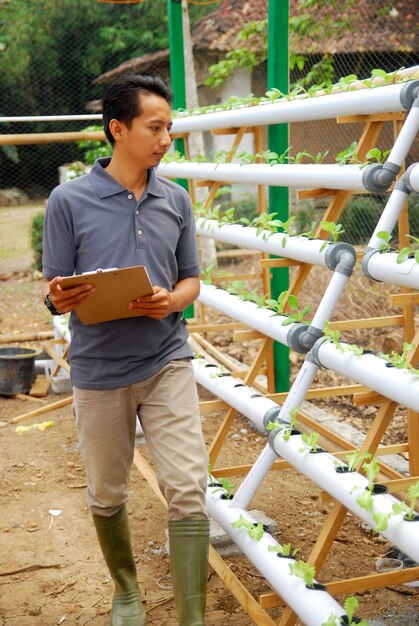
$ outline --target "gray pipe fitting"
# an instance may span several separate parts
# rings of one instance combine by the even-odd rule
[[[369,192],[380,193],[387,191],[398,173],[399,173],[402,168],[398,165],[387,161],[384,165],[378,163],[368,165],[365,169],[362,176],[362,182],[364,186]]]
[[[376,282],[383,282],[376,279],[372,276],[370,274],[368,269],[368,265],[370,260],[373,255],[377,253],[379,254],[379,250],[374,248],[368,247],[367,247],[363,256],[361,267],[363,273],[368,279],[373,280]]]
[[[318,352],[320,347],[323,342],[327,340],[327,338],[325,337],[321,337],[314,345],[309,354],[307,356],[307,360],[310,356],[310,361],[311,361],[320,367],[323,367],[318,358]]]
[[[418,163],[413,163],[413,164],[409,166],[404,174],[400,180],[396,182],[395,188],[399,188],[397,187],[399,183],[403,183],[405,189],[402,189],[402,191],[405,190],[405,192],[410,193],[414,191],[411,185],[410,180],[410,176],[413,169],[418,166]]]
[[[325,261],[329,269],[333,271],[339,271],[338,267],[341,263],[352,271],[352,270],[356,262],[356,251],[349,243],[335,243],[328,246],[328,247],[325,253]],[[340,273],[346,273],[343,269]]]
[[[414,103],[419,97],[419,80],[412,80],[404,84],[400,92],[400,102],[405,110],[409,110],[413,106],[419,106],[419,103]]]
[[[296,323],[290,327],[286,337],[287,346],[296,352],[301,354],[305,354],[308,350],[303,346],[302,342],[302,338],[308,330],[308,325]]]
[[[263,424],[265,429],[267,429],[269,422],[273,422],[277,421],[277,418],[281,410],[281,406],[275,406],[268,409],[263,418]]]

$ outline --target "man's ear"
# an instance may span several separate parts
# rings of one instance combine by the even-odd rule
[[[111,119],[109,123],[109,129],[115,140],[116,141],[120,141],[122,137],[124,126],[119,120],[115,119]]]

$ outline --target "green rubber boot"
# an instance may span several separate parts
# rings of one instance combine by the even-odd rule
[[[132,551],[127,513],[125,505],[116,513],[110,517],[105,517],[93,515],[93,518],[102,552],[112,578],[115,584],[115,590],[113,598],[111,620],[111,626],[146,626],[146,615],[141,601],[141,597],[138,585],[136,568]]]
[[[179,626],[205,626],[206,589],[207,585],[209,530],[209,520],[182,520],[180,521],[169,521],[169,537],[171,572],[175,598],[175,603],[179,622]]]

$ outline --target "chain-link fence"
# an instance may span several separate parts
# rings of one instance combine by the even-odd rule
[[[151,73],[155,71],[164,76],[168,75],[168,54],[160,52],[168,44],[166,0],[119,6],[90,0],[54,0],[34,0],[30,3],[19,0],[1,0],[0,73],[3,84],[0,116],[48,116],[78,115],[96,111],[104,83],[98,77],[131,59],[143,59],[140,69]],[[311,84],[303,80],[309,73],[312,83],[321,81],[323,69],[337,82],[341,77],[354,74],[364,80],[377,68],[390,72],[417,64],[419,60],[415,3],[410,1],[388,3],[382,0],[309,3],[312,18],[329,26],[315,36],[310,29],[303,38],[290,28],[290,47],[296,61],[290,77],[291,87],[301,81],[307,89]],[[80,158],[82,153],[74,142],[0,146],[0,206],[37,202],[42,207],[51,188],[59,182],[59,167]],[[318,123],[290,124],[290,154],[328,152],[324,162],[333,162],[337,154],[359,139],[363,124],[337,124],[335,119]],[[267,88],[267,62],[263,61],[251,71],[241,69],[227,85],[215,90],[202,86],[201,77],[208,73],[201,42],[196,63],[200,80],[199,94],[203,102],[218,102],[233,93],[263,95]],[[356,244],[366,243],[386,199],[384,195],[354,195],[342,214],[346,240]],[[86,128],[87,120],[0,123],[0,134],[75,132]],[[325,205],[325,199],[297,201],[296,193],[291,192],[291,213],[298,214],[301,227],[321,218]],[[229,24],[248,6],[258,8],[250,17],[267,17],[268,1],[229,0],[218,7]],[[10,242],[19,235],[12,219],[3,219],[1,233],[2,258],[10,258]],[[189,7],[193,37],[198,18],[213,20],[214,6],[206,6],[205,13],[211,12],[208,18],[202,17],[204,9],[192,3]],[[392,122],[386,122],[380,136],[379,147],[384,150],[392,147],[394,130]],[[290,19],[294,21],[302,5],[302,0],[290,0]],[[414,235],[419,233],[414,203],[418,201],[412,198],[410,212]],[[417,144],[409,155],[409,162],[419,160]],[[215,23],[213,34],[222,35],[222,24]]]

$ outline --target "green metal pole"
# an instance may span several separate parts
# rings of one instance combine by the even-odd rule
[[[173,93],[173,109],[181,108],[186,109],[185,67],[182,14],[182,4],[181,0],[167,0],[168,12],[169,39],[170,55],[170,67],[171,85]],[[175,149],[183,155],[185,154],[184,139],[175,139]],[[188,184],[186,180],[176,181],[188,190]]]
[[[182,10],[182,0],[167,0],[168,12],[169,36],[170,58],[170,67],[171,85],[173,93],[173,109],[181,108],[186,109],[185,68],[183,33]],[[175,148],[180,154],[185,155],[185,147],[183,139],[175,139],[174,144]],[[191,304],[184,312],[184,318],[190,318],[194,317],[194,308]],[[187,180],[178,178],[177,182],[187,190],[189,189]]]
[[[288,93],[289,81],[288,41],[289,19],[289,0],[269,0],[268,11],[268,89],[275,87],[284,93]],[[275,390],[279,392],[288,391],[290,382],[290,372],[289,349],[275,341],[274,346],[274,364]],[[270,187],[269,194],[269,213],[277,213],[278,220],[287,221],[289,213],[289,199],[287,187]],[[269,125],[268,134],[269,149],[281,154],[289,147],[288,124]],[[289,273],[288,268],[274,268],[272,272],[271,287],[272,297],[277,298],[279,294],[289,289]]]

